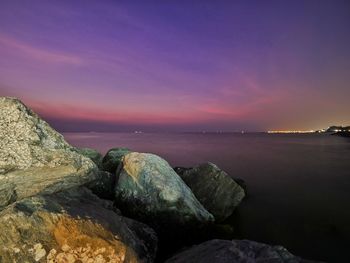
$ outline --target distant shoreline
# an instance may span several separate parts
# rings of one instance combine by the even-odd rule
[[[134,134],[315,134],[318,132],[279,132],[259,131],[246,131],[240,132],[236,131],[230,132],[215,132],[207,131],[203,132],[199,131],[186,132],[168,131],[146,131],[142,132],[126,131],[60,131],[60,133],[72,133],[103,134],[123,133]]]

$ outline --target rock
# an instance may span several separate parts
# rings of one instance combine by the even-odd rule
[[[100,153],[94,149],[88,148],[76,148],[77,152],[88,158],[89,158],[99,167],[101,167],[102,163],[102,161],[103,157],[101,153]]]
[[[90,159],[83,156],[75,151],[75,148],[69,145],[60,134],[53,129],[44,121],[17,99],[5,97],[0,97],[0,183],[2,190],[0,194],[0,209],[17,200],[40,193],[52,193],[87,183],[96,179],[96,175],[97,167]]]
[[[247,240],[224,240],[214,239],[198,245],[177,254],[165,262],[168,263],[233,263],[231,262],[240,263],[257,262],[272,263],[311,263],[311,261],[305,260],[295,256],[281,246],[270,246],[265,244]]]
[[[233,178],[234,181],[244,190],[245,196],[246,198],[248,195],[248,188],[246,182],[241,178]]]
[[[0,262],[107,262],[113,263],[126,262],[153,262],[156,254],[157,238],[154,231],[147,226],[134,220],[120,216],[108,209],[111,202],[100,200],[87,189],[73,189],[47,196],[38,196],[26,198],[9,206],[0,213]]]
[[[223,221],[232,214],[234,210],[245,196],[244,190],[225,172],[218,168],[215,164],[209,163],[205,163],[191,169],[182,171],[181,177],[190,188],[197,198],[210,213],[214,215],[216,221]]]
[[[102,170],[107,171],[111,173],[115,174],[119,164],[121,164],[123,156],[131,152],[128,148],[112,148],[114,149],[110,149],[103,158],[101,168]]]
[[[233,179],[236,183],[242,187],[245,193],[245,197],[247,197],[248,193],[248,188],[246,182],[241,178],[233,178]],[[190,170],[194,168],[192,166],[191,168],[185,167],[174,167],[175,172],[181,177],[185,172]]]
[[[113,200],[114,200],[115,193],[114,191],[116,180],[116,175],[108,172],[103,171],[99,171],[95,180],[85,185],[90,189],[90,190],[99,197],[104,199]]]
[[[174,171],[179,175],[180,175],[180,177],[187,171],[192,169],[192,166],[191,168],[183,167],[174,167]]]
[[[89,189],[91,189],[94,194],[101,198],[110,200],[114,200],[114,191],[116,179],[116,174],[105,171],[99,171],[95,180],[91,182],[86,185]],[[103,156],[97,151],[93,149],[89,148],[77,148],[77,152],[91,159],[97,166],[97,167],[102,168],[102,164]]]
[[[208,223],[214,221],[213,217],[199,202],[188,187],[169,165],[166,161],[158,156],[153,154],[132,152],[124,156],[122,166],[116,186],[116,203],[123,213],[149,223],[153,226],[162,226],[181,225],[198,225]]]

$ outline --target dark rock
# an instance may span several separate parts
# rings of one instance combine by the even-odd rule
[[[157,238],[154,231],[147,226],[134,220],[120,216],[109,209],[111,202],[100,200],[87,189],[73,189],[48,196],[37,196],[23,199],[9,206],[0,213],[0,262],[132,262],[153,262],[156,254]]]
[[[242,187],[245,193],[245,196],[249,195],[248,194],[248,188],[246,182],[241,178],[233,178],[233,179],[236,183]],[[191,168],[185,167],[173,167],[174,171],[181,177],[185,172],[190,170],[194,168],[192,166]]]
[[[215,164],[209,163],[205,163],[188,170],[184,170],[180,176],[191,189],[194,194],[207,210],[214,215],[216,221],[223,221],[232,214],[234,210],[239,204],[241,202],[245,195],[244,191],[241,186],[237,183],[225,172],[218,168]]]
[[[198,225],[208,223],[214,220],[213,216],[204,208],[196,198],[188,187],[169,165],[164,159],[152,154],[132,152],[124,156],[122,167],[116,187],[115,191],[116,195],[116,203],[123,213],[149,223],[153,226],[165,226],[168,228],[172,225]]]
[[[86,187],[90,189],[95,194],[99,197],[104,199],[113,200],[114,200],[115,195],[114,188],[115,190],[116,178],[116,174],[114,174],[104,171],[99,171],[95,180],[87,184],[86,183]]]
[[[222,240],[214,239],[198,245],[177,254],[165,262],[168,263],[233,263],[231,262],[240,263],[248,263],[259,262],[264,263],[311,263],[311,261],[305,260],[295,256],[289,252],[284,248],[280,246],[270,246],[265,244],[247,240]]]
[[[0,209],[17,200],[40,193],[52,193],[88,183],[96,179],[97,167],[91,160],[76,152],[75,148],[69,145],[60,134],[53,129],[44,121],[17,99],[12,98],[2,97],[0,100],[0,185],[3,190],[0,194]]]
[[[246,198],[248,194],[248,188],[246,182],[241,178],[233,178],[234,181],[240,186],[241,186],[244,191],[245,195]]]
[[[179,175],[180,175],[180,177],[187,171],[191,170],[193,168],[179,167],[174,167],[174,171]]]
[[[118,167],[121,164],[123,156],[131,152],[128,148],[112,148],[114,149],[110,149],[103,158],[101,168],[102,170],[107,171],[111,173],[115,174]]]

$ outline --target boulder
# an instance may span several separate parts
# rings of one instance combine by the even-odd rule
[[[288,250],[281,246],[272,246],[265,244],[247,240],[222,240],[214,239],[195,246],[189,249],[179,253],[167,260],[166,263],[233,263],[231,262],[240,263],[254,262],[275,263],[311,263],[311,261],[305,260],[291,254]]]
[[[109,209],[111,202],[100,200],[84,187],[80,189],[73,189],[46,196],[41,195],[33,197],[28,197],[9,206],[0,213],[0,262],[73,262],[107,262],[111,263],[128,262],[153,262],[155,257],[157,245],[157,238],[155,232],[145,224],[118,215]]]
[[[88,158],[89,158],[99,167],[101,167],[103,157],[101,153],[100,153],[94,149],[88,148],[76,148],[77,152]]]
[[[169,165],[165,160],[154,154],[133,152],[124,156],[115,191],[116,195],[116,203],[123,213],[149,223],[156,227],[160,226],[183,225],[198,225],[208,223],[214,220],[213,216],[206,210],[196,198],[188,187]]]
[[[76,152],[75,148],[71,146],[64,140],[63,136],[59,134],[20,101],[14,98],[0,97],[0,183],[1,187],[0,200],[0,209],[17,200],[40,193],[52,193],[87,183],[96,179],[97,166],[89,159]]]
[[[95,180],[88,183],[86,186],[88,188],[95,194],[99,197],[105,199],[110,200],[114,200],[115,193],[114,191],[116,180],[116,174],[114,174],[104,171],[98,171],[97,175]]]
[[[244,191],[245,195],[246,198],[248,195],[248,188],[246,183],[245,180],[244,180],[241,178],[233,178],[234,181],[240,186],[241,186]]]
[[[128,148],[113,148],[109,150],[103,158],[102,162],[101,167],[102,170],[107,171],[111,173],[115,174],[118,167],[121,164],[123,156],[131,152]]]
[[[214,215],[215,219],[219,222],[224,220],[232,214],[234,210],[239,204],[241,202],[245,195],[243,188],[238,184],[225,172],[220,169],[213,163],[205,163],[191,169],[182,169],[180,176],[190,188],[196,197],[210,213]]]
[[[173,168],[175,172],[179,175],[180,175],[180,177],[187,171],[192,169],[192,166],[191,168],[185,167],[175,167]]]
[[[96,175],[96,179],[86,185],[89,189],[91,189],[94,194],[101,198],[110,200],[114,200],[114,191],[116,179],[116,174],[105,171],[99,171]],[[90,158],[97,166],[97,167],[102,168],[102,162],[103,158],[102,154],[95,150],[96,149],[86,148],[76,148],[77,152],[81,154],[86,157]]]

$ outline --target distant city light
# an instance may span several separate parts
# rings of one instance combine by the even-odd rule
[[[274,131],[267,131],[267,133],[272,133],[270,134],[279,133],[284,133],[282,134],[289,133],[313,133],[316,131],[310,130],[278,130]]]

